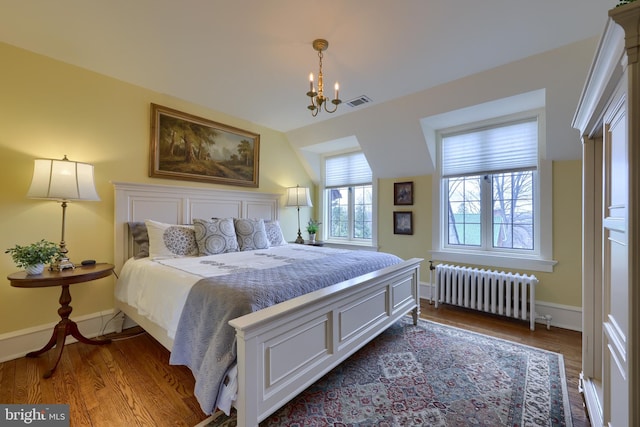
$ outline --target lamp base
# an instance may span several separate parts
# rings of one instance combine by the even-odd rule
[[[59,257],[55,262],[51,264],[50,269],[52,271],[62,271],[68,269],[73,269],[76,267],[75,266],[68,258],[64,257]]]
[[[295,243],[300,244],[304,244],[305,242],[303,238],[302,237],[301,233],[298,233],[298,237],[296,238]]]

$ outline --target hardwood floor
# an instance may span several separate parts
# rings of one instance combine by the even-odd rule
[[[49,379],[42,378],[50,363],[51,351],[37,358],[21,358],[0,364],[0,403],[35,404],[66,403],[70,405],[71,426],[193,426],[206,418],[193,395],[194,379],[186,367],[168,365],[169,352],[147,334],[135,329],[118,336],[111,345],[94,346],[78,343],[65,346],[62,358],[53,376]],[[423,302],[421,316],[426,319],[557,352],[563,354],[574,427],[590,426],[582,402],[582,398],[577,389],[579,373],[581,369],[581,333],[555,328],[548,331],[540,324],[533,333],[529,330],[527,322],[512,321],[457,308],[445,306],[436,309],[427,302]]]

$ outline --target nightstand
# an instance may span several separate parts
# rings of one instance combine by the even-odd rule
[[[305,240],[303,244],[305,245],[316,246],[324,246],[324,242],[323,241],[319,241],[317,240],[312,243],[308,240]],[[290,242],[288,243],[295,244],[296,244],[296,242]]]
[[[114,265],[105,263],[97,263],[97,264],[58,271],[45,270],[41,275],[27,275],[25,271],[10,274],[7,278],[13,287],[30,288],[61,286],[62,290],[59,301],[60,305],[58,313],[62,320],[55,327],[51,339],[42,349],[28,353],[25,357],[36,357],[56,346],[55,362],[49,371],[44,374],[44,378],[49,378],[55,370],[60,360],[65,343],[66,336],[71,335],[79,341],[86,344],[99,345],[110,343],[110,339],[90,339],[83,336],[79,331],[76,323],[68,318],[73,308],[68,304],[72,301],[69,289],[70,284],[82,283],[106,277],[113,273]]]

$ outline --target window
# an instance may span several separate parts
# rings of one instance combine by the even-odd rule
[[[324,238],[328,240],[356,243],[371,243],[373,235],[373,199],[372,176],[371,170],[363,153],[349,153],[349,154],[325,158],[325,220],[328,225],[325,229],[326,236]]]
[[[539,157],[540,118],[537,112],[509,120],[495,121],[439,132],[439,226],[440,230],[437,258],[448,261],[507,267],[516,267],[513,259],[548,259],[550,244],[550,231],[542,232],[540,224],[550,225],[549,209],[541,209],[541,200],[551,200],[551,176],[541,179],[541,169],[550,172]],[[553,262],[542,262],[543,266],[537,269],[535,264],[520,264],[519,267],[546,271]]]

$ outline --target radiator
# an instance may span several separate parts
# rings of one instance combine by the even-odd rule
[[[525,275],[452,265],[440,264],[435,267],[435,308],[440,303],[450,304],[504,316],[530,321],[530,330],[535,330],[536,313],[535,308],[535,288],[538,281],[534,275]]]

